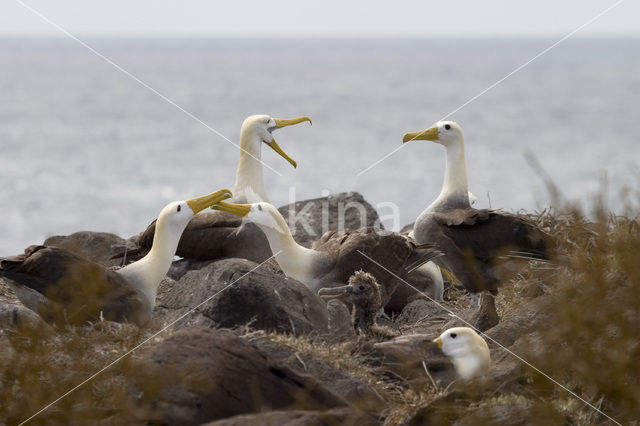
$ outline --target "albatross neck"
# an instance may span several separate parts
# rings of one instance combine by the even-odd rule
[[[275,256],[275,258],[281,268],[286,275],[307,284],[310,277],[312,260],[319,254],[314,250],[306,248],[298,244],[294,239],[283,217],[279,213],[274,216],[280,229],[276,229],[272,227],[257,224],[265,234],[272,252]]]
[[[183,230],[186,224],[180,229],[176,229],[176,225],[171,226],[160,219],[156,223],[156,228],[152,247],[148,254],[140,260],[121,269],[118,272],[139,289],[145,296],[153,307],[155,304],[155,298],[159,284],[166,275],[171,265]]]
[[[240,136],[240,151],[235,184],[233,192],[234,196],[232,201],[242,203],[250,203],[262,201],[268,201],[266,194],[263,177],[263,169],[261,161],[261,157],[262,141],[255,132],[248,129],[242,129]]]
[[[440,195],[428,209],[433,210],[440,208],[444,208],[448,209],[455,208],[470,208],[468,192],[467,176],[464,152],[464,144],[461,138],[460,140],[445,146],[446,161],[443,185]]]

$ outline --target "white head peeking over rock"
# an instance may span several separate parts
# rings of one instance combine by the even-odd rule
[[[490,352],[487,344],[483,338],[472,329],[468,327],[454,327],[443,332],[438,338],[434,340],[441,348],[444,353],[452,359],[458,375],[461,379],[466,380],[483,375],[487,372],[490,366]]]

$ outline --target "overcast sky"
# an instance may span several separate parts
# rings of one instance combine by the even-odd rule
[[[26,35],[60,35],[58,31],[19,3],[25,3],[74,34],[82,35],[203,36],[430,36],[439,35],[462,36],[556,36],[568,33],[594,17],[619,0],[455,0],[443,1],[407,0],[381,1],[351,0],[274,0],[266,1],[244,0],[111,0],[107,1],[67,0],[0,0],[0,34]],[[580,32],[577,36],[640,36],[640,0],[623,0],[620,4]]]

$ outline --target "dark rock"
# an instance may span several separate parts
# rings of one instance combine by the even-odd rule
[[[40,328],[44,327],[49,328],[50,326],[43,321],[36,313],[27,308],[18,301],[8,300],[0,295],[0,330],[15,330],[25,328]]]
[[[383,229],[376,211],[358,192],[345,192],[320,198],[306,200],[283,206],[278,209],[288,224],[294,238],[298,243],[306,247],[311,247],[313,243],[321,237],[325,232],[333,230],[355,230],[367,226],[378,226]]]
[[[373,355],[382,366],[392,373],[405,380],[416,389],[422,389],[426,386],[432,386],[431,378],[440,386],[445,387],[456,379],[457,375],[453,363],[432,340],[438,336],[429,336],[421,334],[414,334],[401,336],[389,341],[373,344],[374,350]]]
[[[340,408],[326,411],[303,411],[299,410],[283,411],[275,411],[264,413],[237,416],[208,423],[201,426],[314,426],[372,426],[381,424],[381,423],[364,413],[347,408]]]
[[[309,355],[302,353],[297,353],[285,346],[272,341],[265,336],[251,341],[264,356],[270,359],[276,360],[300,374],[309,374],[321,383],[333,393],[343,398],[353,406],[369,413],[378,413],[385,408],[385,403],[381,396],[370,386],[364,381],[344,374],[332,366]]]
[[[272,254],[265,235],[255,224],[245,220],[240,216],[220,211],[207,211],[194,216],[183,232],[176,251],[177,255],[188,259],[205,260],[212,260],[226,258],[242,258],[260,263],[269,258]],[[136,239],[138,244],[145,249],[151,248],[155,232],[155,220]]]
[[[326,333],[328,324],[326,307],[323,302],[306,287],[297,281],[272,272],[269,268],[262,267],[255,269],[258,264],[242,259],[226,259],[208,263],[203,269],[187,271],[173,287],[158,297],[158,305],[162,307],[177,310],[194,307],[204,302],[197,310],[220,327],[233,327],[249,324],[256,329],[301,335],[315,332]]]
[[[327,301],[328,325],[328,337],[335,342],[355,339],[357,336],[354,327],[352,323],[351,314],[346,306],[342,301],[336,299]]]
[[[42,245],[57,247],[71,252],[79,256],[107,266],[119,266],[122,264],[126,254],[130,252],[134,257],[138,247],[133,242],[124,239],[114,234],[100,232],[80,231],[67,236],[54,236],[47,238]]]
[[[476,308],[470,308],[461,313],[456,317],[452,319],[446,324],[445,329],[464,326],[471,327],[478,331],[484,332],[494,327],[500,322],[495,306],[495,301],[494,296],[487,294],[482,294],[480,297],[480,306]]]
[[[390,300],[385,307],[385,311],[392,313],[398,313],[402,311],[407,304],[414,300],[421,299],[426,299],[430,298],[436,300],[441,296],[437,290],[432,275],[419,268],[411,272],[405,279],[407,283],[400,283],[392,295]]]
[[[183,258],[185,259],[180,259],[173,262],[167,274],[167,276],[171,278],[176,281],[181,279],[187,272],[194,270],[198,270],[203,268],[213,261],[209,260],[204,260],[206,261],[191,259]]]
[[[494,327],[486,333],[491,339],[506,347],[513,345],[520,337],[545,328],[551,326],[551,321],[552,311],[551,306],[552,300],[550,295],[543,295],[531,301],[502,319],[501,323]],[[487,341],[491,350],[493,344],[491,340]]]
[[[407,304],[397,318],[395,323],[414,327],[424,325],[433,322],[440,323],[442,320],[450,317],[449,312],[444,309],[439,303],[424,299],[417,299]]]
[[[167,276],[160,283],[156,297],[157,303],[152,315],[152,322],[156,324],[159,328],[163,328],[175,322],[174,329],[178,329],[186,327],[216,327],[217,325],[214,321],[207,317],[201,312],[197,310],[193,310],[197,304],[196,302],[193,306],[185,306],[174,308],[170,308],[163,305],[159,302],[174,295],[172,294],[181,291],[180,284],[173,279]]]
[[[196,425],[206,422],[242,414],[288,409],[303,410],[323,410],[349,406],[343,399],[335,395],[309,376],[301,375],[282,365],[272,362],[259,352],[254,345],[228,332],[204,328],[182,329],[159,344],[143,352],[141,363],[145,374],[151,373],[168,375],[179,374],[179,379],[164,387],[152,400],[152,406],[159,415],[158,423],[165,424]]]

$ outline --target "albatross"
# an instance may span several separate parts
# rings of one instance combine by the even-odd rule
[[[467,327],[454,327],[445,331],[437,338],[434,341],[442,350],[452,360],[458,376],[460,379],[467,380],[483,375],[489,370],[491,362],[490,355],[490,351],[486,342],[482,337],[471,328]]]
[[[79,325],[91,320],[103,319],[120,322],[129,322],[139,325],[146,323],[151,317],[159,284],[171,266],[180,237],[190,219],[199,212],[231,196],[231,191],[224,189],[207,195],[183,201],[176,201],[168,204],[161,211],[157,219],[157,228],[151,249],[145,257],[118,270],[114,270],[59,248],[43,246],[29,246],[24,254],[0,260],[0,277],[7,278],[10,286],[22,303],[45,320],[60,325],[70,324]]]
[[[220,202],[213,208],[245,217],[258,226],[265,234],[274,257],[284,274],[303,283],[315,294],[321,287],[336,287],[345,285],[356,271],[363,270],[372,274],[381,286],[382,307],[384,307],[400,282],[397,276],[403,279],[410,272],[425,263],[441,255],[432,243],[419,245],[407,237],[397,233],[367,227],[351,231],[328,231],[309,249],[298,244],[293,238],[285,220],[277,209],[271,204],[264,202],[248,204],[240,204],[228,202]]]
[[[350,277],[347,285],[338,287],[326,288],[321,288],[318,292],[318,296],[326,301],[336,299],[352,303],[352,324],[356,332],[369,337],[382,338],[390,338],[398,336],[400,334],[386,327],[377,324],[376,318],[380,311],[382,303],[380,292],[380,287],[374,276],[359,269]]]
[[[240,257],[258,262],[266,260],[270,255],[268,244],[258,229],[250,224],[242,225],[242,218],[221,212],[207,212],[194,217],[187,226],[179,243],[176,255],[183,257],[201,260],[209,260],[227,257]],[[286,160],[294,167],[298,167],[296,161],[283,151],[272,135],[275,130],[305,122],[311,123],[311,119],[306,116],[289,119],[273,118],[267,115],[252,115],[244,120],[240,132],[240,150],[232,201],[239,203],[248,203],[269,201],[264,185],[262,157],[262,146],[267,145]],[[138,241],[139,245],[145,248],[151,247],[156,223],[152,223],[143,233]]]
[[[476,294],[483,291],[496,295],[499,283],[496,267],[500,256],[515,251],[526,257],[542,259],[548,259],[550,255],[549,239],[547,235],[532,223],[518,216],[500,212],[496,209],[475,209],[470,206],[464,151],[463,129],[454,121],[442,121],[425,130],[404,134],[403,143],[416,140],[428,140],[444,145],[446,152],[446,166],[442,189],[439,195],[419,216],[414,224],[413,235],[418,243],[436,243],[445,255],[439,260],[471,294]],[[487,303],[482,305],[483,312],[476,327],[482,330],[495,325],[498,319],[492,297],[486,297]]]

